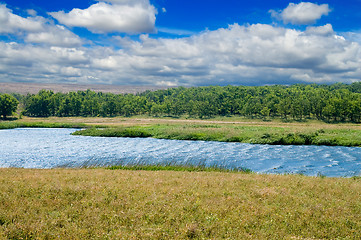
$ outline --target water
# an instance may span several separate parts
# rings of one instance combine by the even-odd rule
[[[314,176],[319,174],[332,177],[339,176],[343,177],[361,175],[361,148],[351,147],[303,146],[258,145],[239,143],[167,140],[147,138],[111,138],[76,136],[69,135],[76,129],[38,129],[20,128],[0,131],[0,167],[5,168],[13,167],[20,168],[50,168],[65,167],[106,166],[124,164],[145,163],[149,164],[168,163],[179,163],[204,164],[208,166],[216,165],[231,168],[244,167],[260,173],[297,173]]]

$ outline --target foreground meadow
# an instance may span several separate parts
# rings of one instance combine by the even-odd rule
[[[361,179],[357,177],[351,178],[335,178],[309,177],[298,175],[265,175],[238,173],[213,172],[157,171],[143,171],[96,169],[59,169],[45,170],[23,169],[0,169],[0,239],[193,239],[358,239],[361,233]]]

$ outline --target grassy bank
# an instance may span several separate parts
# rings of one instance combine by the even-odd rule
[[[358,124],[328,124],[321,122],[314,121],[285,123],[276,119],[269,122],[265,122],[260,120],[241,118],[242,117],[218,118],[210,120],[188,119],[160,118],[152,118],[144,116],[141,118],[123,118],[119,117],[111,118],[83,118],[79,117],[61,118],[56,117],[48,118],[25,118],[14,121],[0,121],[0,129],[20,127],[59,127],[88,128],[74,134],[79,135],[117,137],[150,137],[168,139],[213,141],[236,142],[263,144],[278,144],[285,145],[289,144],[302,145],[361,146],[361,126]]]
[[[71,123],[51,122],[40,122],[42,121],[37,122],[17,121],[0,121],[0,129],[5,129],[24,128],[81,128],[86,127],[86,125],[82,123]]]
[[[357,239],[361,232],[361,223],[359,219],[361,212],[361,178],[325,178],[294,175],[265,175],[234,173],[208,172],[142,171],[96,169],[58,169],[48,170],[0,169],[0,239],[179,239],[336,239]]]
[[[245,168],[233,168],[231,169],[220,166],[214,166],[206,167],[205,165],[199,164],[194,165],[192,164],[179,165],[171,163],[167,164],[149,165],[144,164],[144,165],[140,164],[130,165],[123,165],[106,167],[106,169],[115,170],[134,170],[139,171],[137,170],[152,171],[169,171],[202,172],[222,172],[231,173],[229,172],[238,173],[251,173],[253,172],[249,169]]]
[[[221,124],[171,124],[156,124],[158,125],[142,126],[112,127],[110,128],[92,128],[76,131],[74,135],[96,136],[109,137],[149,137],[165,139],[190,140],[216,141],[231,142],[238,142],[258,144],[287,145],[308,145],[351,146],[361,146],[361,130],[353,129],[302,129],[296,130],[291,127],[255,126],[219,125]]]

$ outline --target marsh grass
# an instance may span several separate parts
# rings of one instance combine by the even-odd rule
[[[69,123],[49,122],[30,122],[10,121],[0,121],[0,129],[4,129],[23,128],[82,128],[86,127],[86,125],[81,123]]]
[[[249,169],[243,167],[235,168],[228,168],[221,166],[205,166],[207,165],[201,163],[199,164],[184,164],[168,163],[164,163],[162,164],[157,164],[153,165],[145,164],[120,165],[106,167],[106,169],[115,170],[133,170],[156,171],[174,171],[197,172],[232,172],[247,173],[251,173],[253,172]]]
[[[298,175],[267,175],[215,172],[157,171],[141,171],[94,169],[64,169],[42,170],[20,169],[0,169],[0,239],[221,239],[358,239],[361,232],[361,178],[335,178],[309,177]]]
[[[105,137],[150,137],[153,135],[147,131],[138,127],[133,127],[129,128],[129,127],[108,128],[99,128],[91,127],[93,128],[88,128],[76,131],[72,135],[94,136]]]
[[[138,126],[128,126],[104,128],[100,129],[95,127],[77,131],[72,134],[77,135],[93,136],[112,137],[150,137],[164,139],[187,140],[215,141],[232,142],[238,142],[258,144],[285,145],[326,145],[333,146],[337,145],[342,146],[361,146],[361,129],[295,129],[291,127],[256,126],[218,125],[172,124],[154,124],[156,125]]]
[[[0,121],[0,129],[4,129],[20,127],[48,127],[83,128],[84,130],[79,132],[75,132],[74,135],[100,136],[107,137],[149,137],[167,139],[212,141],[237,142],[258,144],[299,145],[361,146],[361,126],[357,124],[330,124],[314,121],[285,123],[274,120],[270,122],[266,122],[236,117],[222,118],[216,118],[215,120],[179,119],[160,118],[156,119],[148,117],[141,118],[122,118],[118,117],[112,118],[85,118],[77,117],[61,118],[57,117],[43,118],[34,118],[24,117],[24,119],[13,121]]]

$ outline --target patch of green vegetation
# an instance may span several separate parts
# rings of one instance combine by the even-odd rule
[[[279,134],[281,133],[275,134],[270,134],[266,133],[261,136],[261,138],[257,138],[252,140],[252,143],[262,144],[283,145],[310,145],[314,144],[314,140],[317,135],[318,134],[313,133],[309,134],[305,133],[293,133]]]
[[[173,125],[165,124],[155,124],[157,125],[143,126],[117,127],[115,128],[94,128],[76,131],[74,135],[98,136],[107,137],[150,137],[164,139],[189,140],[214,141],[233,142],[239,142],[257,144],[286,145],[326,145],[333,146],[337,145],[342,146],[361,146],[361,130],[350,129],[300,130],[295,131],[290,128],[263,126],[244,126],[222,125],[216,125],[219,127],[202,127],[192,124]]]
[[[115,170],[133,170],[156,171],[174,171],[197,172],[236,172],[247,173],[251,173],[253,172],[249,169],[241,167],[242,168],[233,168],[229,169],[221,166],[212,166],[198,165],[186,164],[180,165],[173,163],[167,163],[169,164],[164,164],[148,165],[144,164],[126,165],[118,165],[114,166],[106,167],[106,169]]]
[[[122,125],[123,119],[118,119],[114,122],[112,118],[106,119],[102,118],[89,120],[88,118],[77,119],[67,118],[59,118],[55,119],[43,118],[37,119],[25,119],[13,121],[0,121],[0,129],[6,129],[23,127],[42,128],[82,128],[82,130],[74,132],[74,135],[98,136],[107,137],[150,137],[162,139],[187,140],[208,141],[237,142],[257,144],[286,145],[317,145],[340,146],[348,146],[361,147],[361,129],[356,125],[346,125],[338,124],[330,125],[323,123],[292,124],[272,123],[271,125],[258,123],[254,125],[246,124],[230,124],[226,122],[192,121],[185,121],[173,122],[162,119],[156,120],[160,123],[149,125],[144,123],[145,119],[138,119],[135,121],[131,119],[125,119],[128,121],[126,126]]]
[[[11,121],[0,121],[0,129],[5,129],[24,128],[82,128],[86,127],[86,125],[82,123],[68,123],[48,122],[31,122]]]
[[[128,127],[108,128],[96,128],[92,127],[94,128],[89,128],[81,130],[76,131],[71,135],[95,136],[104,137],[138,137],[142,138],[151,137],[151,133],[150,133],[145,130],[138,127]]]
[[[361,130],[349,129],[327,129],[329,130],[325,130],[318,134],[318,135],[314,140],[315,144],[318,145],[342,146],[361,146]]]

